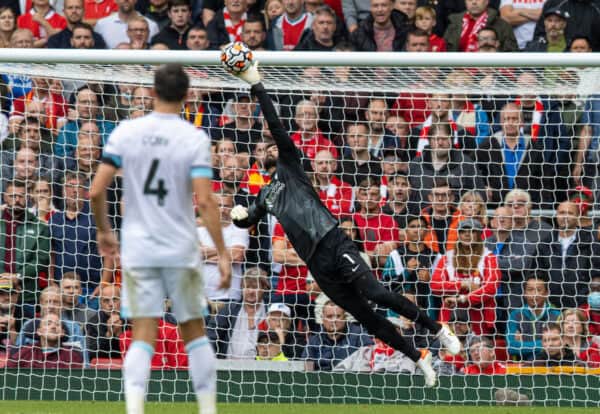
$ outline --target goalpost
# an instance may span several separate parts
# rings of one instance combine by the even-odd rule
[[[284,125],[302,149],[306,169],[316,169],[315,156],[330,167],[313,179],[323,201],[344,222],[367,205],[363,177],[377,177],[376,206],[405,205],[410,212],[387,210],[395,219],[354,229],[368,251],[375,272],[390,287],[408,294],[438,318],[446,294],[407,286],[409,256],[386,260],[391,250],[377,244],[398,247],[407,239],[411,215],[429,216],[435,213],[425,209],[438,197],[430,194],[440,176],[449,184],[448,207],[446,242],[457,235],[457,222],[470,217],[481,221],[488,239],[499,225],[497,215],[545,222],[532,231],[539,237],[521,240],[522,253],[501,252],[505,242],[494,253],[505,256],[502,280],[483,305],[461,305],[466,312],[454,312],[455,322],[492,339],[479,350],[503,367],[499,375],[465,374],[462,369],[477,362],[466,351],[459,361],[439,353],[440,387],[424,390],[422,377],[400,354],[394,362],[385,347],[351,339],[363,359],[347,360],[333,372],[305,372],[304,343],[319,332],[325,299],[306,293],[312,283],[305,267],[279,260],[271,246],[287,242],[272,219],[247,237],[246,268],[259,266],[267,272],[270,286],[265,295],[271,303],[287,302],[278,314],[291,320],[286,362],[256,360],[245,345],[245,357],[219,359],[219,398],[223,401],[495,404],[508,390],[539,405],[600,406],[600,304],[587,299],[595,276],[599,185],[597,165],[600,134],[600,56],[592,54],[325,53],[319,52],[253,52]],[[161,63],[182,63],[191,79],[191,90],[181,115],[211,136],[214,146],[215,193],[235,192],[235,202],[258,191],[267,179],[260,166],[259,144],[267,133],[258,107],[247,97],[248,86],[225,72],[219,62],[219,52],[0,49],[0,145],[2,193],[0,248],[0,391],[1,399],[85,399],[108,400],[121,398],[119,360],[128,344],[127,323],[110,316],[118,312],[119,264],[102,262],[95,249],[93,226],[86,211],[86,189],[109,133],[119,122],[151,112],[153,69]],[[553,310],[563,343],[574,349],[574,361],[516,361],[525,346],[531,355],[544,351],[541,332],[515,332],[508,320],[515,305],[506,289],[520,285],[537,263],[532,256],[548,254],[551,302],[566,305]],[[160,401],[191,400],[182,347],[167,315],[148,398]],[[564,276],[552,250],[528,250],[527,244],[550,245],[557,205],[571,198],[582,213],[578,227],[591,229],[584,260],[569,251],[562,256]],[[447,125],[452,153],[462,155],[445,166],[442,157],[432,162],[430,129],[437,124]],[[529,176],[519,173],[523,160],[507,161],[503,138],[511,123],[517,122],[518,154],[531,154]],[[524,212],[500,213],[510,189],[525,189],[532,199]],[[44,329],[50,314],[60,315],[64,337],[58,346]],[[110,196],[114,227],[120,227],[121,180],[117,178]],[[572,334],[558,314],[579,305],[573,323],[585,332]],[[429,286],[438,258],[419,270],[420,283]],[[348,131],[358,123],[365,125],[366,141],[361,144]],[[66,346],[54,364],[38,346],[55,349]],[[353,157],[362,154],[360,144],[372,152],[371,160],[352,165]],[[218,347],[222,357],[230,355],[226,338],[240,338],[227,332]],[[76,299],[71,286],[76,272],[82,284],[81,296]],[[504,107],[522,114],[514,122],[503,119]],[[214,298],[211,317],[226,306],[224,298]],[[472,320],[474,310],[494,306],[481,320]],[[335,366],[353,352],[347,351],[323,366]],[[268,328],[265,314],[257,322],[257,332]],[[225,299],[241,299],[241,287]],[[439,237],[435,228],[428,228],[425,235]],[[546,323],[531,324],[535,330],[545,330]],[[407,322],[394,319],[409,334]],[[482,284],[479,274],[468,282]],[[72,310],[78,300],[84,308]],[[474,339],[464,337],[465,347]]]

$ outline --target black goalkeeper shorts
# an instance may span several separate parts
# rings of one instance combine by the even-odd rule
[[[340,228],[335,228],[328,233],[319,243],[313,255],[307,264],[312,276],[322,289],[326,285],[349,285],[357,278],[365,273],[372,275],[370,267],[366,264],[354,242]]]

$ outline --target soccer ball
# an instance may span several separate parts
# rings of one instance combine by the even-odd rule
[[[231,72],[238,73],[244,72],[246,70],[252,65],[253,54],[246,44],[242,42],[232,42],[224,47],[221,53],[221,62],[225,69]]]

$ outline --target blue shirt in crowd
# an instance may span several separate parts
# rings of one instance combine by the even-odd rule
[[[509,148],[506,144],[506,142],[503,142],[503,148],[505,165],[505,169],[508,179],[508,184],[510,189],[513,189],[515,184],[515,177],[517,176],[518,170],[524,154],[526,145],[524,137],[520,135],[518,143],[514,150]]]

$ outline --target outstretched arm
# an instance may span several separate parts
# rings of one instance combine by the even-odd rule
[[[296,147],[283,126],[276,111],[271,98],[265,89],[261,81],[261,76],[258,70],[258,62],[256,62],[243,72],[238,73],[229,72],[233,75],[241,79],[251,85],[251,92],[253,96],[257,97],[263,114],[278,148],[279,152],[279,157],[283,159],[288,159],[293,158],[299,162],[300,160]]]

